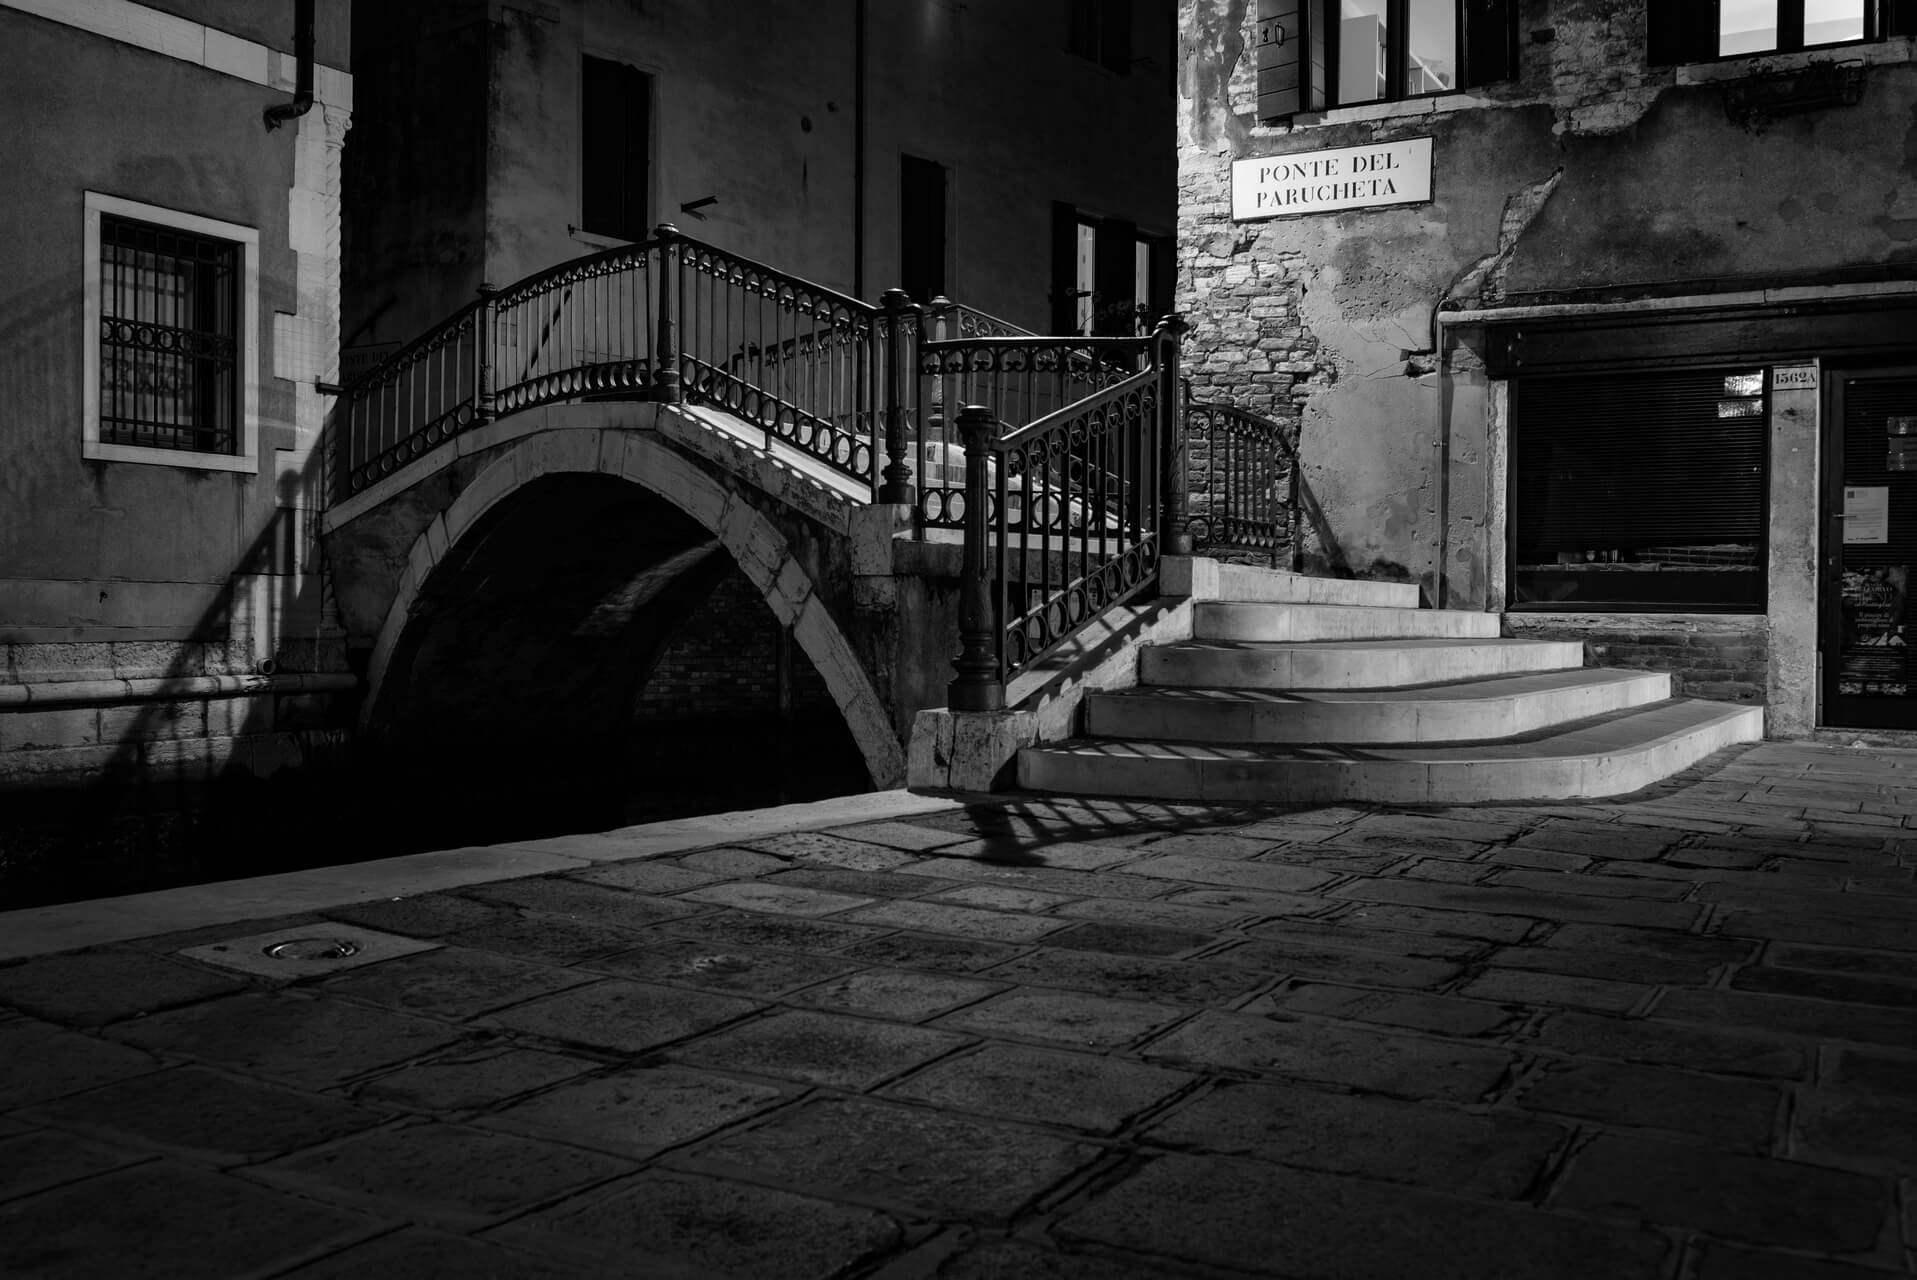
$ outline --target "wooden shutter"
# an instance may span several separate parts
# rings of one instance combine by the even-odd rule
[[[1258,0],[1254,45],[1258,97],[1257,114],[1260,121],[1278,120],[1303,111],[1323,109],[1325,49],[1322,36],[1312,19],[1311,6],[1325,0]]]
[[[1132,0],[1104,0],[1101,21],[1100,60],[1106,68],[1120,75],[1128,75],[1132,56]]]
[[[1515,0],[1464,0],[1461,6],[1463,25],[1463,73],[1460,87],[1469,88],[1515,78],[1518,73],[1517,9]]]
[[[1567,377],[1518,378],[1512,382],[1511,495],[1515,552],[1523,560],[1533,549],[1618,549],[1766,541],[1768,416],[1760,393],[1754,414],[1732,403],[1751,397],[1727,393],[1727,375],[1763,373],[1758,366],[1696,370],[1629,372]]]
[[[584,57],[582,79],[581,175],[582,179],[581,226],[586,232],[632,240],[642,239],[648,233],[648,209],[651,82],[646,73],[613,61]]]
[[[1148,323],[1154,325],[1175,309],[1175,266],[1172,240],[1164,237],[1153,237],[1150,242],[1150,262],[1151,298],[1146,300],[1151,310]]]
[[[1136,226],[1132,223],[1117,219],[1108,219],[1097,223],[1095,234],[1095,262],[1094,269],[1096,300],[1093,328],[1095,334],[1113,336],[1131,336],[1135,331],[1130,309],[1134,301]]]
[[[1648,60],[1653,65],[1671,65],[1708,60],[1717,57],[1720,0],[1650,0],[1648,16]]]
[[[1051,333],[1068,334],[1075,332],[1077,276],[1077,238],[1078,216],[1074,205],[1054,201],[1052,222],[1051,311]]]

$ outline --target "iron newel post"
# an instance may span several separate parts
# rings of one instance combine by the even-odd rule
[[[1182,339],[1190,327],[1182,316],[1175,313],[1163,317],[1153,334],[1158,346],[1160,381],[1158,393],[1159,434],[1163,451],[1160,471],[1164,491],[1161,533],[1161,554],[1188,556],[1194,551],[1189,525],[1188,465],[1184,435],[1185,416],[1180,394],[1180,362]]]
[[[948,687],[948,708],[953,711],[998,711],[1005,706],[1005,692],[998,659],[997,633],[1000,625],[990,577],[987,572],[987,534],[991,525],[987,465],[997,421],[984,406],[968,405],[959,412],[957,424],[966,459],[964,533],[959,610],[960,652],[953,663],[956,674]]]
[[[657,347],[653,373],[653,400],[665,403],[679,403],[682,399],[678,349],[673,307],[673,282],[680,259],[677,242],[679,234],[673,224],[659,224],[655,233],[658,244],[658,304]]]
[[[475,369],[474,422],[481,424],[492,422],[496,410],[493,362],[493,344],[497,291],[490,282],[482,282],[477,292],[480,300],[474,319]]]
[[[912,468],[907,459],[905,394],[911,339],[916,334],[919,309],[903,289],[893,288],[884,291],[880,300],[885,318],[887,338],[886,359],[886,394],[884,450],[887,459],[877,497],[879,503],[910,505],[915,499]]]

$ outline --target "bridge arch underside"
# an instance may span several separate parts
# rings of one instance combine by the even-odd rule
[[[870,790],[868,762],[823,678],[715,533],[658,495],[623,478],[594,473],[540,475],[494,503],[452,544],[418,588],[387,660],[366,730],[385,776],[433,807],[437,827],[457,826],[461,843],[487,843]]]

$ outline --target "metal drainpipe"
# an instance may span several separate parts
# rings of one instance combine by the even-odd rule
[[[295,21],[294,42],[297,67],[295,94],[290,102],[269,106],[263,114],[266,130],[274,130],[287,121],[303,116],[310,110],[314,100],[315,0],[295,0]]]
[[[852,296],[864,300],[866,116],[866,44],[867,10],[866,0],[855,0],[854,11],[855,32],[854,47],[854,196],[853,225],[854,255]]]

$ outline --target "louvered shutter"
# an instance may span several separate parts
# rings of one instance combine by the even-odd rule
[[[1652,547],[1766,542],[1768,421],[1763,397],[1727,395],[1727,374],[1762,374],[1749,367],[1518,379],[1512,383],[1511,490],[1514,550],[1520,560],[1578,548],[1631,551]]]

